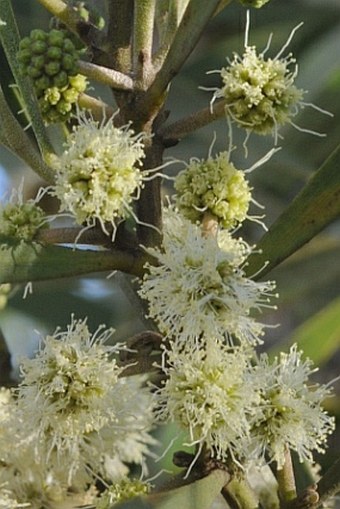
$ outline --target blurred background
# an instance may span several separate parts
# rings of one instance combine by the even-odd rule
[[[340,140],[340,0],[272,0],[260,10],[251,9],[251,26],[249,42],[260,50],[266,46],[269,34],[274,33],[268,56],[274,57],[286,41],[292,29],[303,20],[304,24],[296,33],[287,51],[296,57],[299,69],[296,85],[306,91],[305,100],[333,113],[333,119],[306,106],[294,120],[299,126],[328,134],[321,138],[300,132],[289,126],[281,131],[282,138],[278,144],[283,148],[269,162],[249,175],[256,200],[265,207],[265,223],[270,226],[338,144]],[[269,312],[260,319],[274,327],[268,329],[263,348],[273,353],[286,348],[297,339],[301,347],[320,367],[317,377],[324,382],[340,375],[340,222],[336,221],[298,252],[272,272],[269,277],[276,280],[279,294],[278,310]],[[8,302],[0,312],[0,327],[12,354],[13,363],[16,368],[20,356],[32,353],[39,337],[36,330],[43,334],[52,333],[57,326],[64,328],[69,321],[71,312],[80,318],[88,316],[89,327],[95,329],[101,323],[115,327],[117,340],[125,339],[146,327],[136,312],[137,304],[126,295],[120,275],[107,279],[104,273],[64,280],[33,283],[33,292],[23,299],[24,287],[13,287],[8,295]],[[200,42],[180,74],[174,80],[169,94],[168,107],[170,111],[169,123],[208,105],[213,93],[198,88],[219,86],[219,75],[206,72],[226,66],[226,57],[243,52],[246,9],[235,0],[210,23]],[[222,119],[190,136],[166,152],[166,156],[188,161],[191,157],[206,158],[215,132],[216,138],[213,153],[225,150],[228,145],[228,129],[226,121]],[[34,197],[41,183],[37,176],[18,159],[4,148],[0,148],[0,199],[6,202],[12,189],[25,177],[25,198]],[[35,0],[12,0],[21,35],[25,36],[34,28],[49,28],[50,15]],[[273,146],[273,139],[252,135],[248,143],[249,155],[246,160],[242,146],[244,134],[235,128],[232,161],[238,169],[247,169]],[[9,86],[13,81],[2,51],[0,57],[1,83],[15,112],[17,108]],[[240,233],[249,243],[256,242],[264,233],[262,227],[249,221]],[[319,461],[327,468],[340,449],[339,430],[331,439],[329,453]],[[112,104],[111,93],[106,89],[93,83],[91,93]],[[340,395],[327,401],[328,410],[340,417]],[[44,205],[49,213],[56,212],[56,204],[45,200]],[[179,163],[167,172],[172,175],[184,167]],[[163,194],[171,194],[172,188],[167,181]],[[100,10],[101,2],[92,2]],[[259,212],[254,206],[253,213]],[[339,381],[336,385],[339,394]]]

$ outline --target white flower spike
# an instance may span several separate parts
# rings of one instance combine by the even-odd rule
[[[232,343],[235,336],[238,342],[252,344],[260,343],[264,325],[258,322],[250,315],[251,311],[256,311],[269,306],[269,301],[276,284],[272,282],[256,282],[246,276],[243,267],[246,258],[252,252],[252,248],[243,240],[233,238],[228,231],[223,230],[218,233],[217,238],[204,236],[200,227],[193,224],[170,207],[164,210],[163,248],[151,248],[147,251],[159,261],[158,265],[152,266],[148,264],[139,294],[149,302],[149,316],[156,321],[162,333],[181,342],[195,339],[200,336],[223,338]]]

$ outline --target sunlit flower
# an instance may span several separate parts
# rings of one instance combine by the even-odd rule
[[[231,340],[233,335],[241,342],[255,343],[260,341],[264,326],[255,319],[250,313],[267,306],[274,287],[274,282],[256,282],[246,276],[243,267],[245,260],[253,249],[241,239],[235,239],[226,231],[220,231],[216,238],[204,236],[200,227],[183,218],[170,208],[164,211],[164,230],[163,245],[161,249],[148,249],[149,253],[156,258],[159,264],[154,266],[148,265],[139,294],[149,302],[149,316],[156,321],[162,333],[169,337],[176,337],[180,342],[203,335]]]
[[[244,454],[243,445],[247,442],[253,417],[259,397],[252,382],[248,380],[249,359],[245,351],[238,349],[230,349],[223,344],[210,338],[204,345],[189,343],[181,349],[174,343],[173,348],[167,352],[166,364],[164,368],[166,379],[163,386],[156,391],[156,415],[160,421],[170,421],[176,423],[185,430],[189,430],[190,444],[206,445],[214,457],[224,460],[235,456],[239,458]]]
[[[210,156],[205,160],[191,159],[186,169],[182,171],[177,175],[174,186],[177,192],[176,199],[176,204],[182,214],[193,222],[201,221],[207,211],[214,215],[222,227],[230,228],[235,226],[246,218],[251,198],[251,189],[243,171],[237,170],[229,160],[229,152],[222,152],[214,158]]]
[[[317,370],[312,368],[312,362],[308,359],[303,361],[301,353],[294,344],[288,355],[283,353],[270,364],[265,354],[261,356],[259,364],[255,370],[256,382],[260,388],[262,414],[253,430],[253,445],[258,455],[263,456],[265,452],[269,454],[269,458],[277,462],[278,468],[282,468],[284,461],[284,455],[286,447],[297,452],[300,461],[313,462],[312,451],[323,452],[328,435],[334,430],[335,425],[334,421],[321,406],[324,399],[332,393],[328,385],[310,385],[309,376]]]
[[[18,402],[23,418],[31,432],[30,440],[36,444],[35,452],[37,460],[47,452],[47,456],[53,453],[63,468],[68,469],[69,482],[83,471],[92,470],[106,476],[112,459],[123,469],[125,462],[142,464],[144,455],[148,452],[148,444],[154,442],[149,433],[152,422],[152,411],[149,390],[143,386],[144,378],[120,378],[123,368],[118,367],[116,361],[108,356],[118,352],[118,347],[104,344],[114,331],[101,327],[92,335],[88,328],[85,321],[73,321],[65,332],[57,330],[55,334],[44,339],[35,358],[24,360],[22,364],[23,379],[18,389]],[[41,453],[39,443],[44,446]]]
[[[105,224],[110,222],[115,231],[117,221],[125,218],[131,214],[131,201],[137,198],[143,182],[142,174],[140,169],[141,161],[144,157],[143,133],[135,135],[130,126],[114,127],[112,118],[101,123],[80,115],[79,124],[70,135],[63,154],[53,162],[56,172],[56,185],[52,191],[60,201],[60,211],[69,212],[75,219],[78,224],[85,224],[92,227],[97,219],[104,232],[108,233]]]

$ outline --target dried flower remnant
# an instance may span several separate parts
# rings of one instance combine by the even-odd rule
[[[302,361],[302,352],[294,345],[288,354],[281,353],[279,358],[276,357],[273,363],[269,364],[268,357],[264,354],[260,357],[260,361],[254,372],[256,383],[260,388],[262,415],[259,413],[259,418],[253,430],[253,445],[255,453],[263,458],[266,451],[270,459],[276,461],[279,469],[283,467],[286,447],[297,452],[300,461],[313,462],[313,450],[323,454],[328,435],[335,429],[335,422],[321,406],[324,399],[332,393],[329,385],[311,385],[308,378],[317,370],[312,368],[312,362],[308,359]]]
[[[70,213],[78,224],[85,224],[92,227],[97,219],[105,233],[109,234],[105,223],[111,223],[114,233],[116,229],[116,222],[126,218],[133,213],[131,202],[138,198],[139,192],[143,184],[143,177],[140,169],[141,161],[144,157],[143,133],[135,134],[128,126],[120,127],[114,127],[112,118],[101,123],[95,121],[91,118],[87,119],[84,115],[80,115],[78,126],[74,128],[68,139],[65,150],[61,156],[53,162],[56,172],[56,184],[52,192],[60,201],[60,212],[66,211]]]
[[[146,265],[147,270],[139,294],[149,302],[149,316],[156,321],[162,333],[171,338],[176,337],[178,341],[183,342],[202,336],[224,338],[232,342],[234,336],[242,343],[260,343],[264,325],[251,316],[251,312],[269,306],[269,301],[275,287],[273,282],[256,282],[245,276],[243,265],[252,248],[241,239],[234,239],[227,230],[219,231],[217,238],[205,237],[200,227],[193,224],[173,210],[169,208],[164,210],[164,227],[163,248],[147,249],[159,262],[156,266]]]

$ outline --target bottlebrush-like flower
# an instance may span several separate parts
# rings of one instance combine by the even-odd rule
[[[262,458],[267,451],[269,458],[276,461],[279,469],[283,467],[286,447],[297,452],[300,461],[313,462],[312,451],[323,452],[328,435],[334,430],[335,425],[334,421],[321,406],[323,401],[332,392],[328,385],[311,385],[309,381],[310,375],[317,370],[312,368],[312,362],[308,359],[302,360],[302,353],[295,344],[287,355],[283,353],[270,364],[265,353],[261,356],[259,364],[255,369],[256,384],[259,388],[261,396],[262,417],[260,412],[259,418],[252,432],[254,449]]]
[[[149,253],[157,259],[158,265],[152,266],[148,264],[139,294],[149,302],[149,316],[156,321],[162,333],[171,338],[176,337],[178,341],[184,341],[202,336],[231,339],[234,335],[239,341],[253,344],[261,341],[264,325],[255,320],[249,313],[267,306],[275,286],[273,282],[256,282],[246,276],[243,267],[244,261],[253,249],[241,239],[235,239],[225,230],[218,233],[217,238],[205,237],[200,227],[193,224],[168,207],[164,212],[164,235],[162,248],[148,249]]]
[[[86,119],[85,115],[80,115],[79,124],[70,135],[65,150],[61,156],[53,162],[56,172],[56,184],[52,192],[60,201],[60,211],[67,211],[73,216],[78,224],[85,224],[92,227],[97,219],[104,232],[108,233],[105,224],[110,222],[115,232],[116,222],[130,215],[132,200],[137,198],[143,182],[140,166],[144,153],[143,139],[144,133],[136,134],[127,126],[117,128],[113,124],[112,118],[100,124],[92,119]]]
[[[122,372],[123,368],[118,367],[115,360],[108,357],[118,352],[118,347],[104,344],[112,333],[112,329],[105,330],[101,327],[92,335],[88,329],[85,321],[73,321],[66,331],[56,331],[54,335],[45,337],[36,358],[24,360],[21,367],[23,379],[18,389],[18,404],[24,420],[31,431],[31,440],[37,444],[42,443],[45,449],[55,456],[55,460],[69,470],[69,483],[78,472],[91,470],[107,477],[110,464],[114,459],[120,469],[127,470],[123,463],[128,462],[142,463],[149,444],[154,441],[149,434],[152,422],[152,413],[149,390],[142,387],[145,378],[117,379]],[[36,451],[37,460],[40,455],[38,445]]]
[[[243,349],[232,349],[210,337],[204,344],[187,343],[182,349],[175,342],[167,352],[166,365],[163,369],[166,375],[166,379],[163,386],[156,391],[156,417],[161,421],[170,421],[176,423],[185,430],[189,430],[190,444],[206,445],[214,457],[224,460],[231,457],[239,458],[243,456],[243,446],[247,442],[253,417],[259,397],[252,382],[248,380],[249,358]]]
[[[182,214],[193,222],[201,221],[207,211],[214,215],[223,228],[231,228],[246,219],[251,197],[251,190],[243,171],[237,170],[229,160],[229,152],[222,152],[214,158],[210,156],[207,160],[191,159],[186,169],[182,171],[177,175],[174,186],[177,192],[176,199],[176,205]]]

